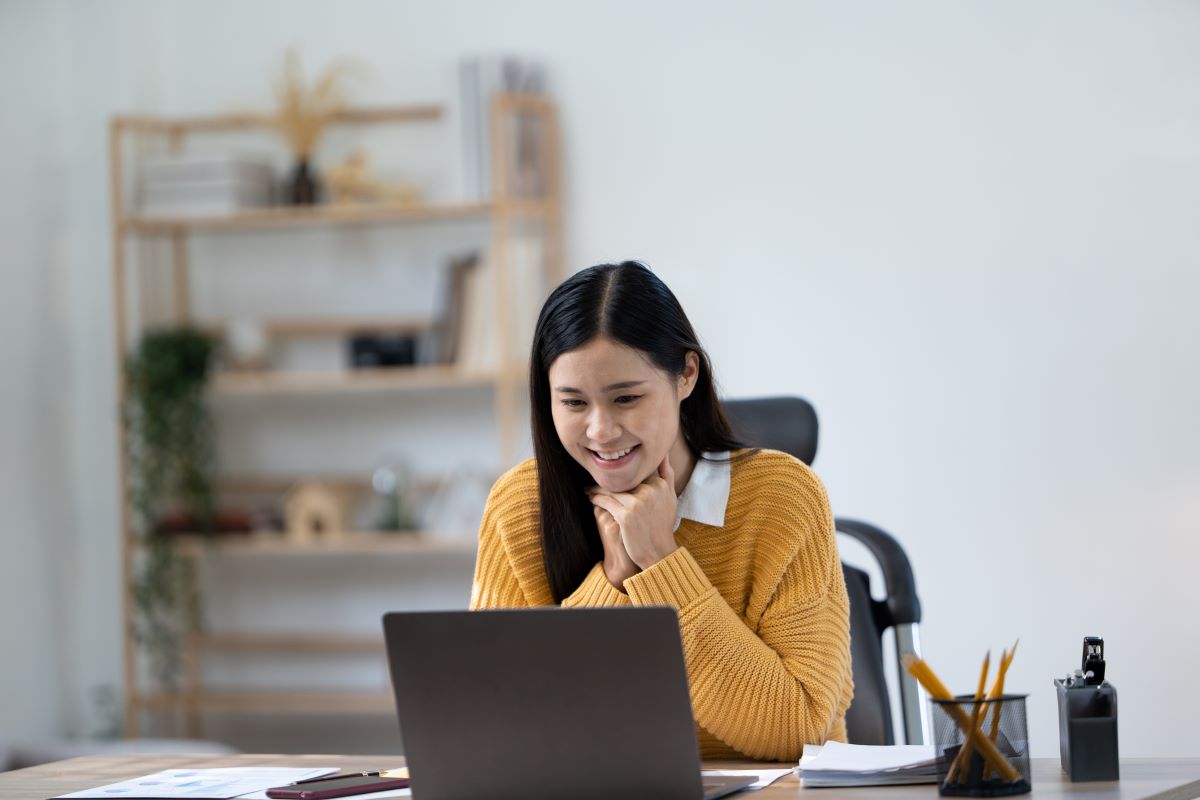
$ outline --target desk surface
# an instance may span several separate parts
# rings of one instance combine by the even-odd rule
[[[155,756],[88,756],[0,774],[0,800],[37,800],[131,778],[173,767],[276,766],[337,766],[346,770],[367,770],[399,765],[403,760],[394,756],[281,755],[197,756]],[[1200,797],[1200,759],[1122,759],[1120,783],[1071,783],[1066,781],[1057,759],[1032,759],[1034,786],[1030,797],[1084,800],[1143,798],[1172,790],[1160,800],[1191,800]],[[889,800],[927,800],[938,797],[934,785],[878,787],[803,789],[795,775],[788,775],[761,792],[733,795],[761,800],[808,795],[811,800],[850,800],[885,797]],[[792,765],[724,762],[704,765],[713,768],[782,768]]]

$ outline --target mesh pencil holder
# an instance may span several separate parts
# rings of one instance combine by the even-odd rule
[[[1006,695],[993,699],[976,701],[970,696],[959,696],[952,700],[930,699],[935,742],[939,794],[946,796],[993,797],[1029,793],[1031,788],[1026,709],[1026,695]],[[974,732],[968,739],[966,731]]]

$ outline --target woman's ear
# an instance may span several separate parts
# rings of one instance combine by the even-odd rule
[[[679,377],[678,382],[678,392],[680,401],[687,399],[695,388],[699,375],[699,359],[697,354],[693,351],[688,351],[685,355],[685,363],[683,371]]]

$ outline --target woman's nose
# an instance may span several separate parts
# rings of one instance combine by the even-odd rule
[[[596,410],[590,416],[588,421],[587,434],[590,441],[597,444],[602,444],[613,441],[620,435],[620,429],[612,415],[602,410]]]

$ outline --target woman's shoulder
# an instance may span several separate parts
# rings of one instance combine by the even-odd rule
[[[790,539],[801,533],[803,538],[828,534],[832,536],[832,517],[828,496],[823,483],[811,468],[790,454],[770,449],[736,451],[732,456],[728,517],[737,520],[752,518],[764,522],[771,520],[764,529]]]
[[[493,494],[498,489],[506,491],[519,490],[531,485],[536,491],[537,479],[537,472],[536,459],[531,457],[512,467],[500,476],[493,486]]]
[[[735,485],[741,484],[750,489],[788,487],[809,491],[818,491],[823,498],[825,491],[817,474],[805,463],[792,455],[781,451],[764,448],[738,450],[731,454],[731,483]]]
[[[536,459],[529,458],[513,467],[500,476],[493,485],[488,500],[489,512],[506,516],[539,515],[537,471]]]
[[[761,555],[760,567],[768,584],[780,579],[788,566],[794,564],[803,574],[827,577],[838,563],[833,518],[826,490],[814,471],[803,462],[789,454],[773,449],[734,452],[731,467],[731,482],[726,524],[758,542],[754,550]],[[823,592],[828,582],[823,577],[806,590],[809,594]]]

